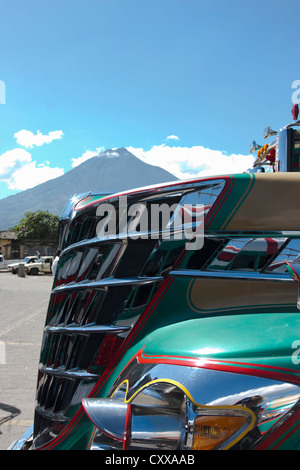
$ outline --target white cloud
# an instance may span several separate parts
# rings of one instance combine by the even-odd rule
[[[168,140],[177,140],[178,142],[179,138],[179,137],[175,135],[170,135],[165,139]]]
[[[240,173],[245,171],[252,166],[255,158],[251,155],[234,154],[230,155],[225,155],[222,151],[205,148],[201,146],[185,147],[171,147],[163,144],[158,146],[153,146],[148,152],[141,148],[127,147],[127,149],[139,158],[147,163],[161,167],[168,171],[180,179],[186,179],[205,176],[210,176],[234,173]]]
[[[80,157],[76,158],[72,158],[72,166],[73,168],[90,159],[98,155],[100,155],[98,154],[104,150],[103,146],[99,148],[97,148],[96,151],[87,150],[87,151],[83,153]]]
[[[22,165],[31,161],[31,154],[27,151],[23,149],[17,148],[12,150],[7,151],[0,156],[0,180],[4,182],[7,178],[9,179],[11,175],[14,170],[21,167]]]
[[[24,147],[28,148],[32,148],[34,146],[40,146],[46,143],[50,143],[54,140],[61,139],[64,133],[60,130],[52,131],[47,135],[43,135],[38,129],[37,134],[32,133],[31,131],[25,130],[21,130],[13,134],[19,144]]]
[[[88,150],[79,157],[77,158],[72,158],[72,167],[75,167],[88,160],[89,159],[95,157],[93,156],[97,156],[97,152],[91,151]]]
[[[6,182],[10,189],[17,190],[23,190],[31,188],[50,179],[56,178],[64,173],[63,169],[58,167],[50,168],[49,163],[45,164],[37,164],[37,162],[32,160],[32,156],[28,151],[19,148],[15,148],[0,155],[0,181]]]
[[[37,165],[37,161],[33,161],[26,164],[21,168],[15,171],[12,176],[9,182],[8,187],[14,190],[25,190],[31,188],[47,181],[55,178],[60,176],[64,174],[64,169],[56,167],[51,167],[47,165],[41,164]]]

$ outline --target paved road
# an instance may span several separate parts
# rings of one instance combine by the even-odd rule
[[[42,333],[52,284],[52,277],[47,275],[29,276],[22,278],[7,272],[0,272],[0,450],[6,450],[11,442],[20,438],[31,424],[33,420],[37,374]]]

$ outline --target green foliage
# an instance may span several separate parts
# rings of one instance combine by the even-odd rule
[[[58,237],[58,229],[59,217],[50,213],[46,211],[39,210],[35,212],[26,212],[24,217],[23,217],[18,225],[14,227],[14,232],[18,239],[32,239],[47,240],[51,240],[55,241]]]

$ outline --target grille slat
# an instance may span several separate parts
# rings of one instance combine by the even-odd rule
[[[111,325],[98,325],[94,324],[90,325],[85,325],[81,327],[74,324],[75,325],[61,326],[49,326],[45,327],[45,332],[54,334],[75,335],[80,335],[103,334],[113,334],[122,333],[130,330],[130,327],[123,327]]]
[[[46,410],[45,408],[38,406],[35,410],[36,412],[44,417],[53,421],[64,422],[68,422],[71,420],[67,417],[62,413],[58,412],[54,412],[51,410]]]
[[[71,379],[72,380],[76,379],[83,380],[95,380],[99,377],[98,376],[97,374],[90,373],[85,370],[76,369],[72,369],[66,370],[64,367],[58,368],[43,367],[39,370],[44,374],[48,374],[47,375],[59,378]]]
[[[106,289],[109,287],[116,287],[130,285],[141,285],[158,282],[163,280],[163,277],[138,277],[134,278],[107,278],[102,280],[89,282],[83,282],[66,284],[58,287],[54,288],[52,292],[57,293],[65,292],[69,290],[73,291],[76,290]]]

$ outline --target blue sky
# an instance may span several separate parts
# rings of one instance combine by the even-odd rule
[[[104,149],[126,147],[146,162],[160,165],[179,177],[240,171],[250,166],[249,147],[252,140],[263,143],[263,129],[269,125],[277,130],[291,120],[292,83],[300,79],[299,60],[299,0],[118,0],[51,0],[3,0],[1,4],[0,31],[1,46],[0,57],[0,199],[67,172],[74,166]],[[101,179],[99,175],[99,188],[101,192]]]

